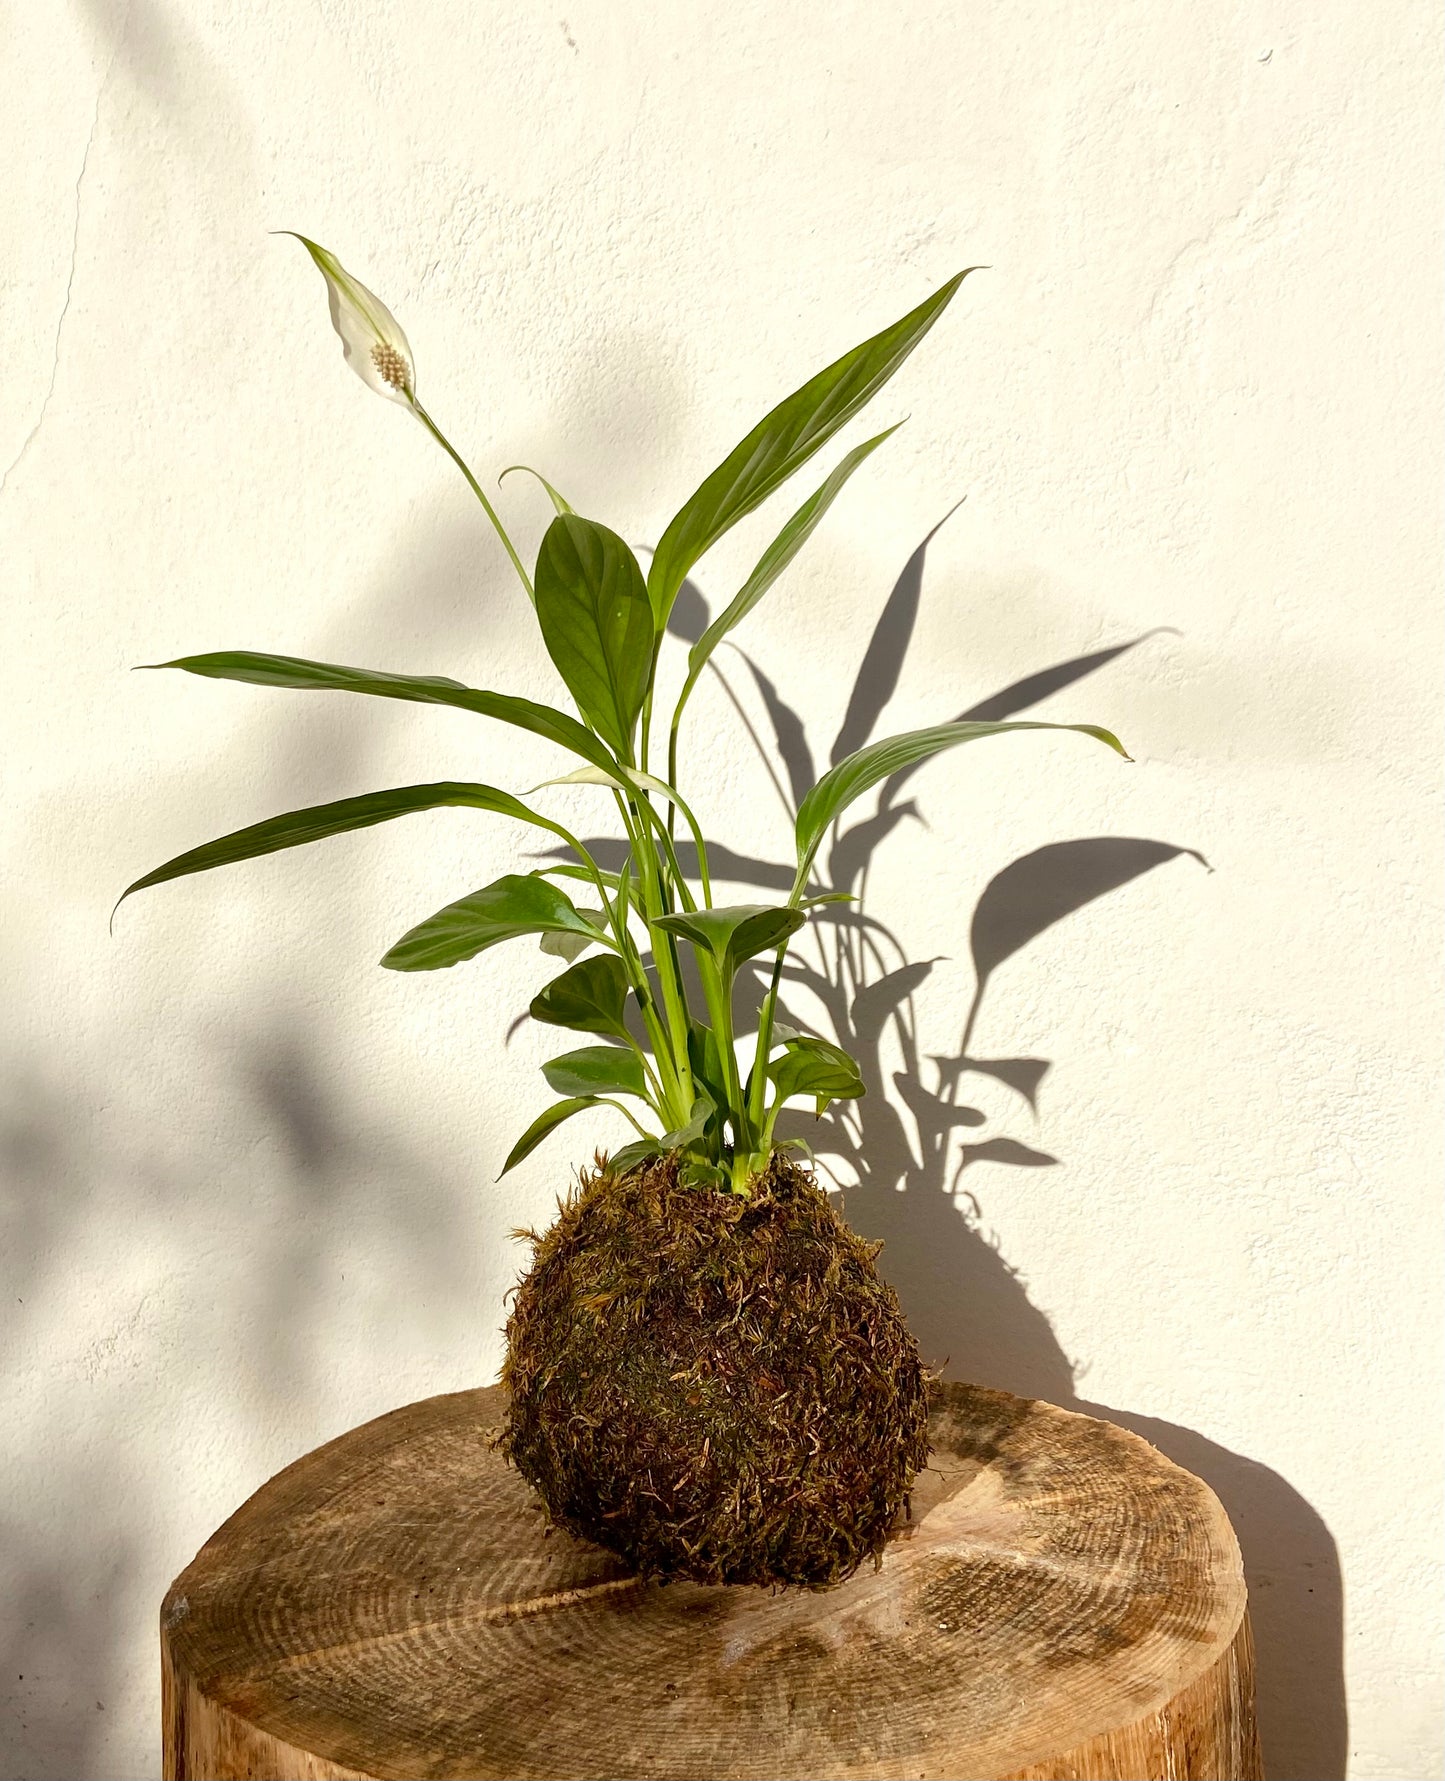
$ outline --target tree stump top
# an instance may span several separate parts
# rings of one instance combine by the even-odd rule
[[[613,1556],[548,1528],[537,1498],[488,1447],[504,1413],[497,1387],[441,1396],[394,1411],[322,1447],[273,1478],[219,1530],[172,1586],[162,1610],[169,1774],[707,1781],[851,1778],[1165,1775],[1165,1767],[1107,1767],[1158,1760],[1128,1738],[1189,1742],[1169,1776],[1254,1776],[1247,1626],[1240,1554],[1223,1509],[1205,1485],[1120,1428],[998,1392],[952,1384],[935,1388],[930,1467],[915,1486],[912,1521],[873,1569],[821,1594],[636,1582]]]

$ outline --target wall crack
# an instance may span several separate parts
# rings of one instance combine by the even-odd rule
[[[57,383],[63,332],[72,298],[77,265],[82,206],[82,189],[99,124],[102,103],[115,63],[114,56],[97,89],[92,119],[74,186],[74,218],[69,266],[61,309],[55,326],[52,362],[48,383],[34,421],[15,456],[0,476],[0,493],[4,492],[12,475],[27,455],[43,425]]]

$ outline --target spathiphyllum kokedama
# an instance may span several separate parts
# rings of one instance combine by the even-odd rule
[[[835,763],[800,801],[795,824],[796,870],[780,904],[718,905],[712,891],[704,800],[679,790],[679,737],[689,699],[714,651],[780,579],[852,475],[895,427],[855,445],[783,525],[733,599],[691,645],[660,750],[659,671],[672,607],[693,565],[736,523],[771,496],[877,394],[940,316],[967,274],[959,273],[902,318],[829,365],[772,410],[697,488],[663,530],[645,575],[630,546],[536,475],[556,511],[530,573],[482,486],[419,401],[408,338],[385,305],[316,243],[300,238],[323,275],[347,361],[372,390],[410,409],[462,471],[508,555],[575,712],[444,678],[399,674],[236,650],[162,663],[200,675],[299,690],[334,690],[457,707],[540,735],[570,759],[570,768],[523,797],[487,784],[449,781],[373,792],[263,820],[178,856],[137,880],[126,892],[442,805],[486,810],[549,833],[565,856],[471,891],[402,935],[380,962],[398,972],[449,968],[519,936],[540,937],[542,953],[567,963],[531,1000],[533,1020],[593,1037],[542,1066],[554,1098],[514,1144],[505,1173],[566,1122],[607,1106],[625,1115],[638,1137],[580,1176],[515,1295],[504,1374],[512,1399],[502,1445],[563,1527],[623,1554],[643,1575],[826,1586],[881,1550],[928,1450],[924,1368],[893,1293],[808,1171],[775,1134],[780,1109],[802,1099],[818,1113],[864,1092],[856,1061],[837,1045],[774,1019],[789,942],[832,895],[816,893],[813,858],[843,810],[891,776],[951,747],[1009,730],[1076,730],[1125,753],[1110,731],[1090,725],[955,721],[874,741]],[[596,785],[613,804],[622,846],[611,870],[545,807],[548,786]],[[757,958],[767,984],[749,1043],[735,1031],[734,981]]]

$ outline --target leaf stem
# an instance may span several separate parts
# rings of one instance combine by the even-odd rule
[[[687,1052],[688,1019],[677,958],[670,936],[651,930],[653,943],[653,955],[667,1028],[665,1035],[660,1026],[651,1036],[669,1087],[675,1090],[679,1117],[671,1121],[675,1127],[686,1123],[696,1093]],[[644,920],[668,912],[659,867],[659,857],[634,800],[617,793],[615,799],[638,867]],[[649,815],[658,820],[649,803]]]
[[[725,982],[717,961],[704,947],[698,947],[696,953],[699,973],[715,1035],[728,1103],[725,1111],[733,1124],[735,1160],[751,1149],[749,1126],[738,1070],[732,1014],[730,985]]]
[[[535,594],[531,580],[499,516],[468,465],[437,426],[420,402],[413,396],[410,401],[413,410],[432,435],[457,465],[486,513],[513,564],[529,599],[535,604]]]
[[[640,816],[656,830],[662,845],[663,854],[684,909],[691,912],[697,907],[679,863],[671,835],[648,798],[640,794],[635,802],[629,799],[635,814]],[[707,872],[704,847],[696,820],[680,798],[673,795],[672,800],[683,810],[699,849],[699,865],[707,906],[711,907],[709,878]]]
[[[769,988],[761,1005],[753,1069],[750,1077],[749,1116],[754,1128],[761,1130],[764,1120],[768,1057],[771,1049],[774,1014],[787,946],[786,942],[777,949]],[[770,1127],[764,1136],[770,1136]]]
[[[657,1018],[650,989],[640,957],[627,931],[625,911],[619,911],[618,900],[608,896],[602,873],[591,853],[579,839],[559,824],[549,824],[578,855],[593,879],[615,935],[616,947],[627,972],[660,1067],[681,1093],[675,1073],[670,1067],[671,1058],[663,1028]],[[666,1121],[669,1096],[667,1085],[654,1072],[653,1079],[659,1095],[658,1115]],[[629,1037],[647,1069],[649,1060]]]
[[[645,1076],[650,1083],[654,1092],[648,1097],[658,1115],[665,1118],[666,1112],[664,1104],[666,1096],[657,1072],[654,1068],[651,1060],[630,1033],[625,1035],[625,1042],[638,1058],[642,1066]]]
[[[649,800],[642,797],[648,813],[659,833],[686,907],[693,906],[673,845],[672,809],[681,810],[693,839],[698,858],[698,872],[702,887],[705,908],[712,908],[711,881],[706,841],[696,816],[676,788],[675,783],[653,781],[670,803],[665,829],[655,814]]]
[[[596,1097],[600,1103],[613,1107],[625,1116],[642,1138],[649,1139],[655,1138],[657,1134],[647,1131],[622,1102],[606,1096]]]

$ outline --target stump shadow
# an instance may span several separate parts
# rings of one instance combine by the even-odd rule
[[[1232,1519],[1244,1557],[1257,1655],[1257,1715],[1272,1781],[1340,1781],[1347,1758],[1341,1570],[1335,1540],[1308,1501],[1275,1471],[1188,1428],[1081,1397],[1073,1364],[1020,1276],[983,1230],[966,1172],[981,1162],[1043,1170],[1059,1160],[1033,1143],[1039,1092],[1054,1059],[974,1056],[971,1038],[996,969],[1048,928],[1172,860],[1209,864],[1191,847],[1148,837],[1098,835],[1051,843],[1007,864],[989,881],[972,915],[970,943],[976,986],[959,1041],[932,1051],[920,1029],[914,997],[937,961],[910,958],[895,933],[866,910],[868,867],[901,823],[923,819],[915,798],[903,796],[916,767],[885,781],[874,813],[833,834],[811,891],[851,893],[858,901],[814,912],[815,955],[790,954],[780,1017],[844,1045],[859,1061],[868,1092],[861,1101],[836,1107],[820,1126],[800,1115],[780,1119],[779,1135],[806,1136],[850,1176],[842,1195],[850,1224],[884,1246],[880,1264],[897,1291],[926,1358],[951,1376],[1034,1396],[1129,1428],[1212,1486]],[[926,555],[935,526],[905,564],[867,645],[828,764],[866,743],[898,684],[920,607]],[[782,762],[786,783],[768,767],[790,817],[820,773],[805,724],[757,662],[733,647]],[[1157,631],[1047,666],[958,712],[962,720],[1003,721],[1112,664]],[[713,875],[778,897],[792,886],[791,863],[745,856],[708,842]],[[1029,1113],[1028,1142],[999,1129],[968,1096],[981,1082],[1002,1083]],[[669,628],[684,642],[695,642],[709,623],[708,603],[690,582],[679,597]],[[738,1031],[754,1030],[765,981],[760,970],[738,980]],[[709,667],[765,755],[745,700],[715,659]],[[604,865],[620,866],[622,846],[600,835],[587,841]],[[678,848],[684,871],[695,871],[695,850]],[[824,1010],[825,1022],[809,1021],[802,1007]]]

